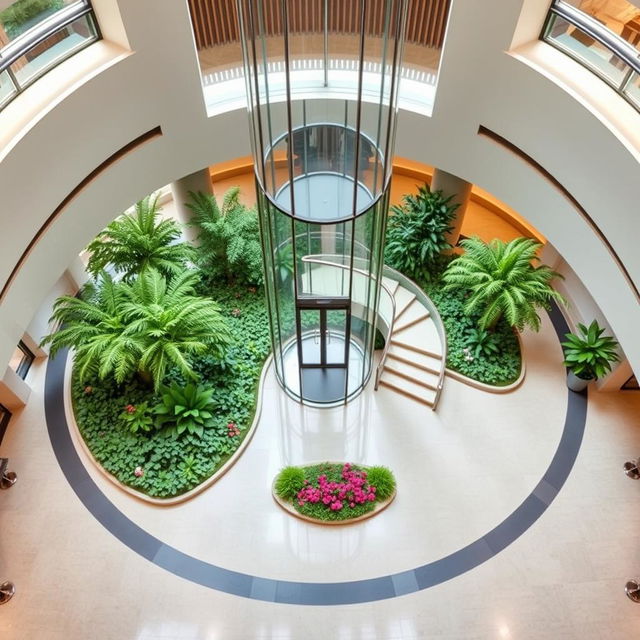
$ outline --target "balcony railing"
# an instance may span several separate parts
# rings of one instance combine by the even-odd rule
[[[598,20],[562,0],[557,0],[551,7],[542,35],[542,39],[565,53],[589,69],[609,85],[635,108],[640,111],[640,53],[635,47]]]
[[[54,67],[101,37],[89,0],[78,0],[43,19],[23,33],[0,48],[0,110],[25,89]],[[9,38],[4,38],[5,32],[0,30],[0,45]]]

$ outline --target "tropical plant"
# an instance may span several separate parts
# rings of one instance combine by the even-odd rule
[[[205,273],[208,279],[223,277],[229,281],[234,280],[247,284],[261,284],[263,279],[262,268],[262,250],[260,242],[258,217],[256,211],[248,208],[239,201],[239,187],[233,187],[226,192],[223,199],[222,207],[219,206],[214,195],[197,192],[189,192],[191,202],[185,205],[194,213],[190,224],[198,229],[198,264]]]
[[[466,347],[473,355],[476,358],[483,356],[490,357],[499,353],[499,347],[494,333],[487,331],[489,330],[472,327],[466,331]]]
[[[157,389],[167,373],[169,367],[175,367],[187,378],[197,379],[188,357],[207,352],[219,358],[232,340],[227,323],[221,314],[219,305],[211,299],[194,294],[198,278],[197,272],[186,271],[168,281],[158,272],[152,269],[142,273],[132,285],[122,283],[126,293],[124,312],[128,323],[125,333],[127,338],[134,339],[134,347],[139,353],[139,369]]]
[[[127,404],[119,417],[125,424],[131,433],[144,432],[148,432],[152,430],[154,425],[153,419],[150,414],[147,402],[142,402],[136,405]]]
[[[4,10],[0,12],[0,22],[3,26],[9,38],[13,39],[51,14],[64,6],[63,0],[18,0]]]
[[[190,383],[183,387],[174,382],[169,386],[161,387],[161,401],[152,409],[156,415],[156,425],[163,430],[163,434],[172,436],[176,438],[186,433],[202,437],[205,429],[213,426],[216,404],[212,397],[215,389]]]
[[[412,278],[427,277],[438,256],[444,251],[451,248],[445,236],[453,230],[452,224],[458,204],[451,204],[452,196],[444,197],[442,191],[432,192],[427,184],[418,188],[418,194],[403,195],[403,203],[400,207],[396,205],[391,208],[392,215],[388,218],[385,251],[385,262]]]
[[[289,466],[281,470],[276,479],[274,488],[277,496],[286,500],[293,500],[299,491],[304,487],[305,481],[305,475],[304,471],[301,467]]]
[[[540,326],[540,318],[536,310],[541,307],[548,310],[551,299],[564,303],[564,298],[549,285],[554,278],[563,277],[546,265],[533,266],[539,259],[535,252],[542,246],[533,239],[520,237],[506,243],[496,238],[488,244],[476,236],[460,242],[466,252],[451,262],[444,274],[445,290],[463,288],[469,290],[469,296],[464,308],[467,314],[479,313],[479,328],[492,330],[503,315],[510,326],[521,330],[527,326],[538,332]]]
[[[148,269],[155,269],[167,277],[181,273],[194,258],[194,248],[187,243],[177,242],[181,235],[180,223],[172,219],[159,220],[160,210],[157,193],[136,203],[134,213],[124,214],[112,222],[88,245],[87,249],[91,254],[86,268],[95,278],[101,271],[112,268],[115,273],[123,274],[123,279],[130,280],[136,275]]]
[[[564,364],[578,377],[584,380],[598,379],[606,375],[611,369],[611,364],[620,360],[617,352],[618,342],[610,336],[603,336],[605,329],[599,326],[595,319],[588,327],[581,323],[577,325],[579,334],[566,333],[566,341],[561,343],[563,347],[565,358]]]
[[[120,384],[137,372],[144,381],[159,387],[170,367],[176,367],[185,377],[197,378],[189,360],[194,355],[208,353],[219,357],[232,339],[226,322],[219,311],[219,306],[210,299],[194,295],[194,288],[199,276],[194,271],[186,271],[168,282],[157,270],[145,270],[133,283],[115,283],[108,274],[102,273],[98,285],[90,286],[82,298],[63,296],[56,301],[52,320],[62,324],[62,329],[45,337],[41,345],[50,344],[52,356],[62,347],[75,348],[75,363],[81,380],[96,376],[103,379],[111,375]]]

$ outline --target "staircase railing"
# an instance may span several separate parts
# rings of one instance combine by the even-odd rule
[[[396,281],[403,287],[415,295],[417,300],[428,310],[438,333],[442,347],[442,361],[437,383],[435,397],[433,402],[432,409],[435,410],[439,400],[443,386],[446,367],[446,362],[448,347],[446,334],[442,319],[434,303],[420,287],[413,281],[403,274],[384,264],[383,271],[383,277]]]

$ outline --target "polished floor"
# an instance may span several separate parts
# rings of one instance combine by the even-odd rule
[[[125,545],[126,530],[103,526],[79,499],[58,465],[45,425],[43,392],[44,362],[30,373],[35,395],[27,408],[14,416],[0,451],[20,477],[16,486],[0,495],[0,578],[16,582],[17,596],[0,610],[0,635],[3,639],[114,638],[157,639],[332,638],[345,639],[450,638],[632,638],[640,635],[640,608],[624,597],[624,581],[640,573],[640,548],[638,544],[640,485],[624,476],[621,463],[640,454],[640,393],[590,394],[583,443],[565,484],[538,519],[503,551],[446,582],[407,595],[354,605],[310,606],[281,604],[231,595],[176,576]],[[448,379],[437,414],[388,390],[367,390],[344,409],[303,409],[279,390],[271,372],[267,375],[262,420],[246,454],[216,485],[190,502],[171,508],[150,507],[120,492],[88,465],[91,481],[128,521],[172,548],[199,561],[268,580],[311,582],[359,581],[402,572],[436,561],[478,540],[510,516],[537,487],[561,445],[568,400],[557,337],[547,318],[540,334],[524,334],[528,370],[523,387],[507,395],[486,394]],[[387,511],[361,525],[327,529],[289,518],[270,498],[270,484],[277,470],[285,464],[337,458],[389,465],[396,473],[400,494]]]

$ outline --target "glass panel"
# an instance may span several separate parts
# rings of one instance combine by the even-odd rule
[[[627,66],[621,59],[611,53],[609,49],[561,17],[555,16],[549,27],[547,38],[556,43],[563,49],[577,58],[587,66],[591,67],[617,86],[623,80]]]
[[[625,94],[630,97],[635,104],[640,108],[640,75],[634,73],[628,84],[625,89]]]
[[[13,97],[16,93],[16,89],[14,85],[8,72],[4,70],[4,72],[0,74],[0,106]]]
[[[48,38],[37,45],[13,64],[11,68],[20,85],[25,85],[48,68],[52,67],[96,38],[96,30],[90,16],[86,15],[71,23],[53,34]]]
[[[77,0],[18,0],[0,13],[0,45],[5,44],[13,40],[35,26],[67,6],[73,4],[77,3]]]
[[[321,365],[321,346],[320,323],[320,310],[300,309],[301,336],[302,356],[302,363],[311,365],[314,364]]]
[[[345,341],[347,314],[346,310],[329,310],[327,313],[327,334],[325,335],[326,343],[327,364],[340,364],[344,365],[346,361],[345,356]]]
[[[640,50],[640,8],[627,0],[564,0],[569,4],[579,9],[583,12],[591,16],[628,42]]]

